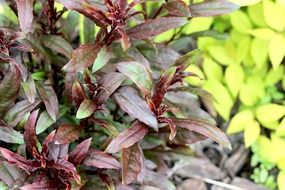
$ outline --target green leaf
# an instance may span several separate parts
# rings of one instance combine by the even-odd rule
[[[96,103],[93,101],[89,99],[85,99],[80,105],[80,106],[77,112],[76,117],[78,119],[83,119],[88,117],[92,115],[96,109]]]
[[[224,65],[228,65],[236,63],[228,48],[224,45],[212,45],[214,46],[210,46],[208,49],[209,52],[212,57],[221,64]]]
[[[254,120],[253,120],[249,122],[248,122],[245,127],[244,131],[244,135],[245,145],[247,148],[254,144],[257,140],[261,132],[261,130],[260,126],[258,122]]]
[[[145,95],[149,95],[151,91],[153,84],[152,77],[150,71],[144,65],[137,62],[121,62],[116,65],[117,69],[122,73],[129,77],[138,87],[144,94]]]
[[[227,129],[227,133],[230,134],[232,134],[240,132],[244,130],[247,123],[254,120],[254,115],[252,111],[250,110],[245,110],[236,114],[231,120],[229,125]]]
[[[262,1],[263,0],[229,0],[229,1],[237,4],[241,6],[248,6],[256,4]]]
[[[280,190],[284,190],[285,188],[285,171],[280,171],[282,172],[279,172],[277,180],[278,186],[278,187]]]
[[[208,17],[201,17],[197,18],[192,18],[189,23],[184,26],[182,30],[183,34],[190,35],[188,34],[192,34],[198,32],[209,30],[212,24],[214,19],[212,17],[206,18]]]
[[[284,31],[285,27],[285,8],[272,1],[268,0],[263,0],[264,15],[265,17],[266,23],[272,28],[276,30],[281,32]]]
[[[279,120],[280,119],[285,116],[285,106],[276,104],[265,104],[267,105],[262,105],[257,108],[256,111],[256,116],[259,121],[263,124],[264,123],[272,123]]]
[[[40,114],[42,115],[40,115],[36,125],[36,134],[39,134],[43,132],[55,122],[53,120],[46,111],[45,111]]]
[[[245,37],[238,42],[237,51],[237,63],[239,63],[243,62],[248,55],[250,51],[251,45],[251,39],[247,37]]]
[[[264,65],[264,64],[267,60],[268,56],[268,41],[257,38],[254,38],[251,45],[251,50],[250,52],[253,59],[258,68],[259,68]]]
[[[34,80],[31,75],[30,75],[25,82],[22,82],[22,86],[25,93],[27,97],[30,102],[30,103],[34,103],[36,96],[37,93],[35,84]]]
[[[247,9],[248,14],[252,22],[256,25],[260,27],[265,27],[267,26],[264,15],[263,7],[263,3],[261,3],[251,6],[250,5]]]
[[[105,47],[101,49],[96,58],[92,68],[92,73],[93,73],[99,70],[106,65],[111,58],[112,54],[106,47]]]
[[[94,22],[87,17],[83,15],[80,15],[79,22],[79,31],[80,43],[83,44],[87,44],[94,43],[95,39],[95,26]]]
[[[283,77],[285,72],[283,71],[285,71],[284,66],[281,66],[277,68],[277,70],[272,69],[267,73],[265,81],[265,85],[268,86],[272,86],[276,84],[280,81],[281,81]]]
[[[203,61],[203,65],[202,65],[204,73],[205,73],[207,79],[210,80],[216,80],[221,81],[223,77],[223,70],[221,65],[220,65],[215,61],[211,58],[207,56],[204,56]]]
[[[255,37],[265,40],[269,40],[270,39],[274,36],[275,32],[269,28],[257,28],[259,29],[254,29],[249,31],[249,33]]]
[[[233,64],[229,66],[228,66],[225,72],[225,81],[233,97],[236,97],[238,94],[243,84],[245,76],[244,71],[242,66],[238,64]]]
[[[193,65],[191,64],[197,65],[202,59],[202,54],[200,50],[196,49],[197,50],[193,50],[187,53],[181,57],[177,60],[175,62],[175,66],[180,66],[182,70],[184,70],[190,66],[188,65]]]
[[[279,34],[275,34],[270,41],[269,46],[269,56],[272,63],[274,69],[277,69],[281,63],[285,55],[285,37],[283,35]],[[284,20],[285,22],[285,18],[284,16]],[[284,12],[285,14],[285,9]]]
[[[235,29],[241,33],[246,34],[252,29],[252,25],[249,18],[248,18],[247,14],[243,13],[245,12],[240,11],[236,11],[230,15],[232,25]]]

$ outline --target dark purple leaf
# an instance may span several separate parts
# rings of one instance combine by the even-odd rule
[[[121,109],[128,113],[131,116],[136,118],[142,122],[148,125],[157,131],[158,129],[158,125],[157,120],[154,114],[152,113],[147,104],[138,94],[136,90],[130,87],[122,87],[114,96]]]
[[[105,151],[109,153],[115,153],[119,151],[124,148],[127,148],[133,145],[143,139],[143,137],[147,134],[148,130],[148,127],[144,124],[138,121],[135,121],[131,127],[122,132],[114,139],[111,142],[108,146]]]
[[[38,83],[37,84],[37,88],[41,97],[43,100],[47,111],[53,120],[56,121],[57,117],[59,113],[59,105],[57,96],[52,86],[48,85],[43,86],[42,84]]]
[[[26,171],[27,172],[31,171],[31,169],[32,167],[30,162],[28,161],[23,157],[4,148],[1,148],[0,146],[0,152],[5,159],[6,159],[8,163],[15,165],[20,168]]]
[[[192,144],[197,143],[197,142],[206,140],[208,137],[202,135],[194,131],[190,131],[186,129],[180,128],[178,128],[177,134],[173,142],[176,144],[184,145],[187,144]]]
[[[9,72],[6,73],[1,83],[0,84],[0,118],[2,118],[8,109],[17,97],[20,87],[21,78],[21,74],[19,69],[15,65],[11,64]]]
[[[88,153],[86,158],[85,159],[83,163],[83,165],[100,168],[105,169],[113,169],[117,170],[120,169],[120,164],[116,159],[109,155],[101,151],[96,151],[98,150],[91,149]]]
[[[191,13],[189,8],[186,3],[182,0],[170,0],[162,6],[170,13],[170,15],[174,16],[183,17],[191,17]]]
[[[218,128],[211,123],[204,121],[201,119],[194,118],[188,119],[176,119],[172,118],[173,122],[175,123],[177,127],[185,128],[189,130],[189,131],[193,131],[207,137],[224,146],[227,148],[231,149],[231,144],[226,135]]]
[[[176,59],[175,66],[179,66],[183,70],[187,69],[189,66],[190,65],[198,65],[201,60],[202,62],[202,52],[200,50],[196,49],[196,50],[191,51],[187,53],[181,57],[177,60]]]
[[[90,139],[87,139],[82,142],[74,148],[72,152],[69,154],[68,161],[72,163],[75,166],[79,165],[85,158],[87,155],[91,142],[92,138],[88,138]]]
[[[98,99],[97,100],[98,104],[101,104],[105,102],[115,91],[123,82],[127,77],[124,75],[120,73],[116,72],[112,72],[107,74],[100,80],[100,85],[101,83],[105,90],[101,91],[98,95]]]
[[[14,127],[15,126],[24,118],[26,114],[32,111],[32,110],[42,101],[38,99],[33,103],[31,104],[28,100],[24,100],[16,103],[14,106],[9,109],[4,118],[10,125]]]
[[[24,142],[23,135],[15,130],[3,121],[0,118],[0,134],[1,138],[0,140],[6,142],[11,143],[24,144]]]
[[[34,0],[17,0],[16,2],[17,4],[18,14],[21,30],[26,34],[32,31],[33,15],[33,6]]]
[[[35,182],[31,184],[27,184],[21,187],[20,189],[23,190],[58,190],[58,183],[50,181],[44,181],[40,182]]]
[[[149,96],[152,88],[153,83],[151,74],[149,70],[144,65],[137,62],[121,62],[117,64],[116,65],[117,69],[122,73],[129,77],[138,87],[144,94],[144,95]]]
[[[36,110],[31,113],[24,127],[25,129],[24,136],[24,140],[27,148],[29,152],[33,155],[37,154],[38,153],[37,146],[37,140],[35,128],[38,115],[39,110]]]
[[[149,20],[144,23],[138,25],[128,30],[127,31],[127,35],[132,39],[145,39],[156,36],[157,35],[167,31],[184,25],[188,21],[184,18],[174,17],[165,17],[156,19],[152,20]]]
[[[72,57],[73,49],[71,45],[63,38],[61,36],[51,35],[46,35],[42,37],[43,42],[44,46],[49,48],[54,51],[62,54],[69,58],[71,58]]]
[[[101,47],[101,45],[81,45],[80,47],[73,51],[72,58],[63,68],[66,72],[78,72],[84,69],[85,68],[87,68],[93,64]]]
[[[97,107],[96,102],[92,100],[88,99],[85,99],[80,105],[79,109],[77,111],[76,118],[79,119],[83,119],[88,117],[92,115],[96,109]]]
[[[78,139],[80,135],[81,130],[79,126],[74,126],[67,124],[63,124],[61,125],[60,125],[56,132],[56,134],[54,140],[56,144],[68,144]]]
[[[137,179],[140,182],[142,182],[144,177],[145,171],[145,164],[143,152],[139,144],[137,143],[126,149],[123,149],[122,154],[122,183],[125,185],[127,185],[131,183],[135,180]]]
[[[203,3],[198,3],[190,5],[190,10],[193,18],[194,17],[207,17],[220,15],[229,13],[239,9],[239,7],[238,5],[233,3],[226,0],[210,0],[212,1],[201,2]]]
[[[76,80],[75,81],[72,88],[72,95],[73,103],[77,109],[78,107],[79,109],[80,104],[84,101],[85,97],[84,92],[82,88],[80,83]]]

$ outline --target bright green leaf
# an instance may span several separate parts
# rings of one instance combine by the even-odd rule
[[[249,147],[255,143],[258,138],[260,134],[261,130],[260,126],[258,122],[253,120],[253,121],[248,122],[245,127],[244,131],[244,135],[245,145],[247,147]]]
[[[208,80],[216,80],[221,81],[221,80],[223,77],[223,71],[221,65],[220,65],[215,61],[209,57],[208,56],[204,56],[203,61],[203,70]]]
[[[263,0],[229,0],[229,1],[237,4],[241,6],[247,6],[256,4],[262,1]]]
[[[269,56],[272,63],[274,69],[277,69],[281,63],[285,55],[285,37],[283,35],[279,34],[275,34],[270,41],[269,46]],[[285,22],[285,18],[284,16],[284,20]],[[285,14],[285,9],[284,12]]]
[[[248,32],[248,31],[252,29],[252,25],[249,18],[244,12],[240,11],[236,11],[230,15],[232,25],[235,29],[241,33],[247,34]]]
[[[265,40],[269,40],[270,39],[274,36],[275,32],[269,28],[257,28],[259,29],[254,29],[249,31],[249,33],[255,37]]]
[[[247,123],[248,123],[253,120],[254,120],[254,115],[252,111],[250,110],[245,110],[238,113],[234,116],[230,122],[229,127],[228,125],[227,132],[228,134],[232,134],[237,133],[243,131]]]
[[[238,95],[238,94],[242,85],[243,85],[244,78],[245,76],[244,71],[241,65],[237,64],[233,64],[229,66],[228,66],[225,72],[225,81],[230,91],[234,98],[235,97]]]
[[[262,123],[272,123],[279,120],[280,119],[284,116],[285,116],[285,106],[280,105],[276,104],[265,104],[267,105],[262,105],[257,108],[256,111],[256,116],[258,120]]]
[[[237,47],[237,63],[241,63],[243,60],[244,62],[244,60],[249,53],[250,51],[251,43],[251,39],[247,37],[242,39],[240,39],[242,40],[238,42]]]
[[[263,3],[260,3],[255,5],[247,7],[248,14],[252,22],[256,25],[260,27],[265,27],[267,26],[264,16],[263,7]]]
[[[86,118],[92,115],[96,109],[96,103],[93,101],[89,99],[85,99],[81,104],[77,112],[76,117],[77,119],[81,119]]]
[[[264,64],[267,60],[268,54],[268,42],[266,40],[258,39],[260,38],[257,38],[253,39],[251,47],[251,52],[250,52],[253,59],[255,63],[259,68],[264,65]]]
[[[225,47],[225,45],[213,45],[208,48],[208,50],[210,54],[215,60],[224,65],[228,65],[233,64],[235,63],[234,59],[228,50],[230,50]]]
[[[272,1],[268,0],[264,0],[263,3],[264,13],[265,19],[268,25],[272,28],[276,30],[281,32],[284,31],[285,27],[285,8]]]

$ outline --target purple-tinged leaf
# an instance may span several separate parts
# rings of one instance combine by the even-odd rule
[[[48,85],[43,86],[42,84],[38,83],[36,85],[40,95],[45,105],[47,111],[53,120],[56,121],[57,117],[59,113],[59,105],[57,96],[52,86]]]
[[[111,58],[112,57],[112,53],[109,51],[107,47],[103,47],[98,54],[96,59],[93,65],[92,69],[92,73],[93,73],[99,70],[106,65]]]
[[[148,127],[144,124],[138,121],[135,121],[131,127],[127,129],[120,133],[117,137],[113,139],[106,149],[105,152],[111,153],[115,153],[119,151],[124,148],[127,148],[142,140],[144,136],[148,133]]]
[[[175,190],[176,188],[175,186],[164,174],[152,171],[153,170],[146,169],[145,176],[144,181],[143,179],[143,184],[155,187],[158,189],[169,190]]]
[[[78,119],[83,119],[88,117],[92,115],[96,109],[97,108],[96,104],[97,103],[89,99],[85,99],[80,105],[80,106],[77,112],[76,117]]]
[[[182,26],[187,23],[187,19],[183,18],[175,17],[164,17],[162,18],[155,19],[153,20],[149,20],[144,23],[138,25],[128,30],[127,31],[127,35],[132,39],[145,39],[156,36],[157,35],[172,29]]]
[[[58,183],[57,183],[53,181],[42,181],[38,182],[35,182],[31,184],[27,184],[21,187],[20,190],[58,190]]]
[[[190,10],[193,18],[194,17],[208,17],[221,15],[230,13],[240,8],[238,5],[233,3],[226,0],[210,0],[212,1],[201,2],[203,3],[198,3],[190,5]]]
[[[0,151],[1,155],[5,158],[7,162],[13,165],[15,165],[20,168],[24,170],[29,173],[29,170],[30,172],[32,167],[30,162],[28,161],[23,157],[15,153],[14,153],[7,149],[3,148],[0,147]]]
[[[191,17],[191,13],[189,8],[187,4],[182,0],[169,0],[168,2],[163,5],[163,6],[170,14],[170,15],[174,16],[183,17]]]
[[[34,101],[35,102],[31,104],[28,100],[24,100],[16,103],[14,106],[9,109],[4,118],[12,127],[14,127],[24,118],[26,114],[32,111],[32,110],[42,101],[38,99]]]
[[[63,68],[66,72],[78,72],[86,68],[87,68],[93,64],[97,56],[97,55],[101,48],[101,45],[81,45],[80,47],[73,51],[72,58]]]
[[[150,72],[144,65],[137,62],[121,62],[117,64],[116,65],[117,69],[122,73],[129,77],[138,87],[143,93],[145,96],[149,96],[152,88],[153,83],[151,74]]]
[[[74,180],[79,184],[81,184],[81,179],[80,175],[76,172],[76,170],[75,166],[71,163],[64,159],[60,159],[58,160],[54,163],[52,164],[52,168],[55,168],[59,170],[63,170],[68,173],[73,175]]]
[[[117,170],[121,167],[119,162],[116,159],[109,155],[101,151],[96,151],[98,150],[91,149],[88,153],[86,158],[85,159],[83,163],[83,165],[99,168],[104,169],[113,169]]]
[[[206,121],[204,121],[201,119],[194,118],[186,119],[182,119],[172,118],[173,122],[177,125],[175,126],[183,128],[190,130],[188,131],[193,131],[198,133],[211,139],[227,148],[231,149],[231,144],[226,135],[218,128],[212,124]]]
[[[150,69],[150,62],[135,48],[129,48],[127,53],[137,62],[143,64],[149,71]]]
[[[43,132],[55,122],[53,120],[46,111],[45,111],[41,113],[37,122],[36,127],[36,134],[39,134]]]
[[[154,114],[152,113],[147,104],[138,94],[136,90],[130,87],[122,87],[114,96],[121,109],[128,113],[132,117],[136,118],[147,125],[148,125],[157,131],[158,129],[158,123],[156,118]]]
[[[173,142],[175,144],[183,145],[188,144],[192,144],[196,143],[200,141],[203,141],[209,138],[207,137],[202,135],[196,132],[187,130],[188,129],[178,128],[177,134]]]
[[[43,43],[45,47],[49,48],[54,51],[62,54],[69,58],[71,58],[72,57],[73,49],[71,45],[63,38],[61,36],[51,35],[46,35],[42,37]]]
[[[11,64],[9,72],[6,73],[1,83],[0,84],[0,118],[2,118],[8,109],[17,97],[18,93],[20,89],[21,75],[20,70],[15,65]]]
[[[22,82],[22,86],[25,93],[27,97],[31,104],[35,102],[37,92],[36,88],[35,83],[31,75],[29,75],[29,76],[25,82]]]
[[[119,29],[118,32],[120,33],[121,37],[121,45],[124,51],[125,51],[131,46],[129,37],[126,33],[126,31],[122,29]]]
[[[15,130],[3,121],[0,118],[0,136],[1,136],[0,140],[8,143],[11,143],[24,144],[24,142],[23,135]]]
[[[154,94],[152,98],[152,100],[154,104],[155,108],[158,108],[161,104],[168,89],[171,84],[173,78],[176,72],[177,67],[172,67],[166,71],[165,72],[161,77],[159,81],[155,84],[154,90]]]
[[[42,154],[46,155],[48,152],[49,148],[49,144],[54,141],[55,133],[56,135],[56,130],[53,130],[53,131],[49,133],[49,134],[44,140],[42,146],[43,147],[42,150]]]
[[[79,109],[80,104],[84,101],[85,97],[84,92],[82,88],[80,83],[76,80],[75,81],[72,87],[72,97],[73,103],[77,109],[78,107]]]
[[[84,140],[84,141],[77,145],[69,155],[68,160],[70,162],[75,166],[77,166],[86,158],[87,154],[88,153],[92,138],[91,138]]]
[[[202,62],[202,52],[199,49],[193,50],[187,53],[181,57],[177,60],[176,59],[175,66],[181,67],[182,71],[183,70],[187,69],[190,65],[198,65],[201,60]]]
[[[112,72],[107,74],[100,80],[100,82],[105,90],[101,91],[98,95],[97,103],[100,104],[104,103],[117,89],[123,82],[127,77],[123,74],[116,72]]]
[[[57,161],[60,159],[64,159],[67,160],[68,154],[68,150],[69,144],[56,144],[51,142],[48,147],[48,159],[56,162]]]
[[[177,133],[177,129],[175,123],[169,118],[161,117],[163,118],[159,118],[159,122],[162,123],[167,123],[170,129],[171,133],[170,132],[169,140],[172,141],[175,137]]]
[[[24,126],[25,130],[24,135],[24,139],[26,146],[28,150],[33,156],[38,153],[37,146],[37,140],[35,128],[38,115],[39,110],[36,110],[32,112]]]
[[[5,182],[5,184],[7,184],[10,188],[17,180],[18,179],[22,177],[25,177],[25,175],[21,170],[10,164],[6,162],[1,162],[0,167],[0,177],[1,181]]]
[[[80,135],[81,130],[79,126],[74,126],[67,124],[63,124],[61,125],[60,125],[56,132],[55,139],[54,137],[55,144],[68,144],[78,139]]]
[[[127,185],[131,183],[135,180],[137,179],[140,182],[142,182],[144,177],[145,171],[145,164],[143,152],[139,144],[137,143],[132,146],[128,148],[122,150],[122,183],[125,185]]]
[[[22,32],[26,34],[32,31],[33,15],[33,6],[34,0],[16,0],[18,12],[18,14],[20,25]]]

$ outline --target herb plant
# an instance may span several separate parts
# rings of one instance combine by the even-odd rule
[[[195,49],[183,55],[164,44],[156,44],[153,40],[157,35],[182,26],[194,17],[213,16],[228,13],[239,8],[237,5],[223,0],[217,0],[188,4],[181,0],[171,0],[160,2],[153,0],[136,0],[132,1],[122,0],[49,0],[45,1],[25,0],[6,0],[3,7],[4,12],[1,18],[0,41],[0,116],[1,164],[0,169],[1,189],[91,189],[105,187],[112,189],[119,187],[125,189],[134,188],[136,184],[148,185],[163,188],[166,181],[169,185],[165,189],[175,189],[174,185],[161,174],[155,172],[155,167],[148,167],[145,160],[151,160],[155,165],[166,162],[168,156],[181,154],[193,156],[187,145],[209,138],[230,149],[230,142],[224,133],[216,127],[214,121],[197,103],[197,95],[211,101],[211,95],[203,90],[184,83],[185,77],[197,77],[195,73],[185,70],[192,64],[201,62],[201,52]],[[189,96],[196,104],[188,105]]]

